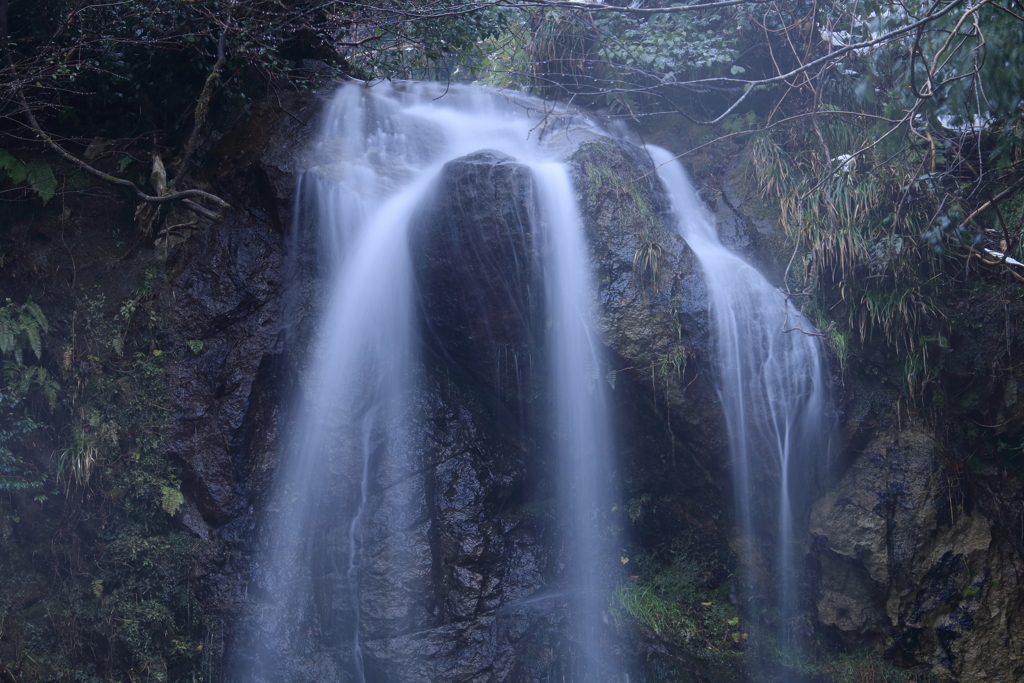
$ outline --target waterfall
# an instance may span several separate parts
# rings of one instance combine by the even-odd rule
[[[616,669],[601,654],[595,630],[610,587],[603,584],[598,566],[612,554],[598,526],[597,513],[611,508],[611,435],[602,383],[591,380],[603,363],[591,329],[591,287],[580,218],[566,166],[557,159],[577,132],[589,135],[596,127],[577,113],[525,96],[444,84],[378,84],[373,87],[342,85],[326,113],[319,142],[309,154],[313,164],[300,183],[302,220],[315,222],[324,302],[268,507],[263,554],[256,562],[263,599],[248,668],[237,677],[248,680],[281,680],[275,669],[290,658],[302,657],[309,680],[375,682],[366,642],[368,623],[402,633],[422,627],[422,607],[414,597],[432,561],[415,553],[427,492],[412,482],[424,459],[416,393],[424,378],[414,263],[409,244],[447,162],[480,150],[496,150],[531,169],[534,189],[533,228],[544,279],[544,341],[551,433],[545,438],[557,467],[558,508],[572,615],[584,669]],[[387,537],[369,537],[370,519],[376,528],[387,526]],[[369,614],[364,595],[385,596]]]
[[[569,556],[575,578],[575,611],[579,627],[584,666],[577,675],[579,680],[603,680],[606,675],[615,678],[615,663],[605,662],[599,647],[597,630],[610,586],[604,585],[600,573],[609,550],[600,535],[600,513],[613,499],[608,479],[612,468],[609,416],[604,395],[605,384],[596,370],[603,365],[590,329],[591,287],[581,223],[567,171],[561,164],[536,165],[534,171],[541,194],[542,213],[548,220],[548,252],[551,256],[546,278],[548,289],[547,305],[551,326],[550,374],[554,383],[556,426],[557,431],[555,453],[559,464],[560,508],[562,517],[566,521]]]
[[[834,413],[826,377],[826,362],[818,331],[777,288],[771,286],[756,269],[720,244],[713,219],[698,197],[681,164],[663,149],[647,146],[663,184],[669,194],[678,230],[700,261],[707,281],[717,354],[717,388],[726,417],[742,556],[753,600],[750,612],[774,625],[779,641],[795,643],[800,632],[798,583],[802,572],[798,532],[805,517],[817,471],[824,467],[833,431]],[[776,579],[775,600],[766,595],[770,588],[753,577],[765,570]],[[774,558],[764,552],[774,546]]]

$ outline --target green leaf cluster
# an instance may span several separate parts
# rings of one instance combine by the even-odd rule
[[[46,162],[40,159],[33,159],[26,163],[19,161],[6,150],[0,148],[0,181],[5,179],[14,185],[26,184],[33,190],[42,201],[44,205],[55,195],[58,185],[53,168]]]
[[[206,545],[171,519],[185,502],[179,470],[168,456],[164,436],[169,408],[165,366],[169,358],[158,347],[164,344],[154,296],[163,276],[153,267],[124,300],[97,289],[81,294],[71,325],[57,371],[66,387],[42,424],[44,407],[33,405],[32,393],[10,402],[11,388],[45,368],[8,361],[7,383],[0,387],[0,491],[0,504],[0,622],[0,658],[26,681],[61,680],[210,680],[213,654],[204,610],[195,597],[196,568],[202,566]],[[23,315],[46,331],[41,311],[8,303],[7,317],[17,322]],[[31,352],[32,343],[25,334],[15,335],[16,345]],[[41,357],[48,358],[44,336]],[[25,362],[35,355],[23,352]]]
[[[0,393],[0,491],[38,490],[44,486],[46,475],[27,463],[17,452],[23,444],[23,440],[41,426],[25,413],[21,401],[6,393]]]
[[[42,334],[48,331],[48,322],[38,305],[31,301],[18,305],[7,299],[6,305],[0,308],[0,354],[12,356],[18,366],[23,365],[24,352],[27,348],[32,351],[38,359],[42,359]]]
[[[31,301],[18,305],[8,299],[6,305],[0,308],[0,355],[8,357],[2,361],[3,372],[0,378],[0,473],[0,490],[38,490],[45,484],[46,472],[29,463],[23,455],[25,440],[43,426],[35,419],[29,403],[33,393],[41,394],[53,410],[60,386],[43,366],[25,364],[24,352],[29,349],[38,359],[42,359],[42,334],[48,331],[48,321],[39,306]]]
[[[663,83],[708,75],[714,68],[733,64],[739,54],[738,46],[741,28],[724,15],[685,13],[639,16],[627,14],[608,13],[595,20],[599,29],[607,37],[602,43],[604,57],[610,64],[633,69],[656,73]]]

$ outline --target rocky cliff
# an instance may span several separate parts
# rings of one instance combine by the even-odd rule
[[[139,234],[130,212],[112,214],[112,196],[10,215],[5,230],[4,291],[39,302],[52,320],[45,361],[69,393],[51,409],[54,430],[35,432],[19,452],[38,472],[55,471],[70,434],[79,434],[77,458],[93,452],[92,478],[73,482],[66,474],[45,501],[14,493],[3,501],[0,651],[6,677],[19,681],[121,679],[177,680],[197,672],[207,680],[346,680],[347,598],[331,593],[330,556],[342,539],[325,531],[316,599],[301,608],[302,637],[269,653],[246,649],[269,628],[260,618],[261,587],[254,559],[291,397],[321,293],[315,243],[295,192],[323,100],[309,95],[263,101],[210,152],[202,180],[235,207],[217,224],[171,212],[158,235]],[[547,680],[552,671],[572,676],[574,644],[559,593],[570,584],[554,535],[550,471],[535,436],[545,432],[542,390],[492,362],[496,351],[528,357],[539,323],[529,173],[514,161],[483,150],[448,164],[436,207],[425,213],[415,241],[428,363],[418,400],[424,416],[419,470],[373,482],[371,538],[395,519],[395,496],[417,500],[417,513],[407,521],[409,608],[395,609],[388,556],[370,557],[364,609],[367,670],[376,681]],[[814,505],[806,540],[809,628],[834,647],[874,648],[896,663],[960,681],[1016,681],[1022,678],[1019,568],[1023,549],[1020,443],[1018,301],[1007,299],[995,307],[968,290],[944,366],[935,373],[944,404],[900,390],[901,359],[868,349],[835,375],[842,404],[844,450]],[[641,147],[603,138],[568,151],[596,274],[595,306],[610,365],[602,370],[619,416],[622,502],[608,519],[629,541],[607,569],[620,585],[606,615],[606,648],[633,661],[642,680],[731,681],[743,676],[746,635],[771,619],[742,613],[723,422],[714,387],[706,292],[696,259],[668,223],[666,200]],[[741,147],[691,161],[696,179],[730,242],[781,283],[789,256],[778,224],[753,191]]]

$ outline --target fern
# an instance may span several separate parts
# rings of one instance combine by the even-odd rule
[[[0,354],[13,356],[18,366],[23,365],[23,353],[26,348],[31,350],[38,360],[42,358],[42,334],[48,332],[48,322],[38,305],[31,301],[19,306],[8,299],[6,306],[0,307]]]
[[[39,327],[45,331],[48,331],[48,322],[39,306],[33,301],[29,300],[21,307],[23,316],[25,313],[35,320]]]
[[[5,391],[7,396],[15,400],[20,400],[24,397],[34,388],[39,390],[46,400],[51,409],[55,408],[60,387],[59,383],[52,377],[46,368],[39,366],[30,366],[20,365],[13,361],[3,361],[3,374],[6,387]]]
[[[0,309],[0,353],[8,354],[14,349],[15,337],[15,331],[14,322],[8,317],[4,315],[6,309]]]

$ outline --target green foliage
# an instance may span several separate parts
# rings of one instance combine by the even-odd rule
[[[26,437],[42,427],[22,411],[21,401],[13,400],[8,394],[0,393],[0,491],[37,490],[45,485],[45,473],[40,472],[29,464],[12,449],[18,449]]]
[[[43,427],[31,407],[33,395],[41,396],[52,411],[55,407],[60,386],[43,366],[25,364],[25,351],[30,350],[38,359],[42,358],[42,335],[49,330],[48,322],[40,307],[31,300],[19,306],[8,299],[6,305],[0,309],[0,355],[7,356],[2,362],[3,373],[0,379],[0,475],[0,490],[33,490],[43,488],[47,474],[28,461],[24,455],[26,440]]]
[[[99,290],[82,299],[77,330],[63,370],[66,383],[76,387],[67,423],[69,445],[58,454],[58,476],[70,487],[88,488],[95,493],[88,514],[97,519],[99,532],[83,549],[84,557],[67,559],[94,568],[81,576],[59,597],[64,606],[57,626],[78,640],[78,647],[59,649],[55,664],[65,671],[82,670],[107,679],[128,679],[132,670],[160,679],[200,679],[201,644],[205,631],[202,607],[195,601],[190,577],[206,545],[170,523],[184,501],[177,467],[167,458],[163,435],[169,410],[164,368],[167,358],[157,346],[161,342],[154,295],[163,275],[151,268],[126,300],[112,302]]]
[[[1019,69],[1008,69],[1005,55],[1019,54],[1024,36],[1024,22],[989,3],[951,12],[919,32],[866,51],[851,53],[828,71],[819,93],[821,114],[813,119],[754,137],[752,148],[762,190],[782,203],[784,221],[795,241],[810,254],[800,279],[820,296],[820,307],[861,343],[876,338],[907,358],[906,381],[912,396],[931,380],[947,349],[945,308],[956,293],[963,262],[988,248],[1002,253],[1021,244],[1021,228],[1003,220],[999,208],[980,214],[971,210],[1020,180],[1014,165],[1021,152],[1020,116],[1024,115],[1024,83]],[[906,23],[926,9],[922,2],[882,8],[869,2],[860,6],[833,6],[825,25],[845,27],[834,35],[842,42],[865,40]],[[828,114],[842,110],[865,113],[866,117]]]
[[[30,396],[32,392],[37,392],[44,398],[51,411],[55,409],[61,387],[46,368],[41,366],[26,366],[13,361],[3,361],[4,390],[12,400],[19,401]]]
[[[687,13],[640,15],[617,13],[605,13],[596,19],[597,28],[609,39],[602,41],[603,56],[610,64],[635,72],[657,73],[662,82],[705,76],[714,68],[733,64],[740,53],[738,49],[740,34],[746,27],[744,21],[736,22],[735,15],[708,13]]]
[[[639,583],[621,583],[615,590],[614,597],[619,607],[634,620],[653,631],[658,636],[679,639],[685,642],[696,636],[696,621],[684,613],[679,605],[662,597],[650,587]]]
[[[510,30],[516,14],[515,10],[481,4],[471,8],[462,0],[442,0],[438,2],[409,2],[414,12],[419,4],[430,7],[419,19],[403,20],[402,13],[383,3],[350,8],[347,12],[354,24],[362,22],[369,27],[352,33],[366,36],[370,30],[379,38],[361,50],[349,50],[343,54],[349,68],[353,74],[365,79],[378,78],[411,78],[452,80],[463,67],[472,73],[485,55],[481,48],[484,43],[496,40]]]
[[[839,366],[841,373],[846,371],[851,352],[850,341],[850,335],[845,326],[841,326],[817,310],[817,301],[811,300],[804,307],[803,314],[809,317],[823,336],[824,340]]]
[[[862,345],[873,340],[908,358],[907,391],[914,396],[932,378],[945,353],[946,304],[960,288],[956,280],[963,260],[986,245],[987,235],[984,222],[967,227],[964,208],[977,188],[950,175],[927,169],[955,165],[958,152],[943,153],[930,145],[916,148],[885,140],[875,144],[885,133],[883,124],[839,117],[823,118],[817,128],[797,125],[754,136],[751,146],[753,163],[762,192],[781,205],[783,224],[804,255],[790,271],[796,291],[807,289],[817,295],[816,310],[826,310],[837,325],[825,329],[835,353],[846,357],[851,339]],[[866,149],[855,161],[850,155],[827,157],[819,143],[823,140],[831,151]],[[1010,240],[1020,241],[1020,229]],[[933,140],[940,133],[932,129]]]
[[[513,72],[526,77],[523,82],[539,94],[553,98],[563,98],[566,93],[585,93],[592,95],[597,94],[596,79],[600,76],[595,59],[598,45],[593,24],[588,13],[570,9],[543,8],[534,12],[524,11],[522,29],[516,35],[526,62],[512,65]]]
[[[648,284],[655,295],[658,291],[660,284],[660,267],[664,249],[660,242],[648,240],[641,243],[634,252],[633,267],[634,278],[640,285],[640,289],[645,292]]]
[[[0,658],[25,681],[172,680],[209,680],[211,669],[203,664],[209,648],[202,648],[209,629],[203,607],[195,598],[197,570],[204,565],[206,545],[172,521],[184,502],[180,473],[165,451],[164,434],[169,409],[160,321],[154,296],[164,277],[154,266],[126,298],[110,296],[111,286],[81,294],[64,340],[67,345],[57,353],[63,390],[45,417],[49,427],[42,429],[39,380],[42,367],[7,361],[6,386],[0,393],[0,489],[7,493],[0,500],[0,610]],[[18,322],[21,313],[45,331],[40,312],[8,304],[8,318]],[[10,388],[28,383],[32,388],[17,403],[9,402]],[[30,337],[14,335],[20,348],[31,350]],[[5,524],[18,526],[17,543],[13,542]],[[51,488],[58,480],[66,490],[61,496]],[[48,358],[44,336],[40,357]]]
[[[617,587],[613,597],[612,614],[620,625],[626,623],[626,617],[648,629],[665,642],[687,647],[693,652],[710,653],[730,652],[749,637],[736,607],[727,599],[727,583],[712,587],[701,561],[678,555],[670,565],[642,573]]]
[[[640,117],[650,99],[644,92],[715,74],[742,73],[745,68],[735,64],[743,38],[750,25],[744,14],[732,11],[695,13],[635,14],[627,12],[593,12],[567,7],[534,8],[525,5],[519,8],[518,21],[506,21],[507,30],[482,44],[483,59],[476,65],[483,81],[492,85],[530,87],[539,93],[553,98],[581,100],[591,104],[610,107],[614,113]]]
[[[44,205],[55,195],[58,186],[54,170],[48,163],[40,159],[34,159],[25,164],[19,161],[4,149],[0,149],[0,180],[5,178],[14,185],[27,184],[42,201]]]
[[[175,515],[180,509],[184,501],[183,494],[176,488],[166,486],[161,488],[161,508],[170,515]]]
[[[118,438],[118,427],[114,421],[105,421],[103,415],[95,408],[87,405],[80,409],[78,418],[73,425],[71,431],[71,445],[58,453],[57,468],[57,481],[73,482],[82,487],[88,483],[93,467],[96,463],[101,449],[104,445],[117,446]]]
[[[23,365],[24,351],[29,348],[40,360],[42,356],[42,334],[48,331],[48,323],[40,308],[33,302],[29,301],[19,306],[8,299],[6,305],[0,308],[0,354],[12,356],[18,366]]]
[[[651,497],[649,493],[642,493],[637,497],[630,499],[628,506],[628,516],[631,523],[637,523],[643,515],[645,506],[651,502]]]

